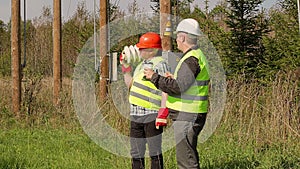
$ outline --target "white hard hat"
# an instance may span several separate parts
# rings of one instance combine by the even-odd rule
[[[187,18],[189,19],[185,19],[180,22],[177,27],[176,32],[176,33],[181,32],[185,32],[190,34],[197,35],[197,36],[201,35],[199,24],[195,19]]]

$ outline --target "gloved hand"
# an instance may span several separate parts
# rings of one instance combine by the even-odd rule
[[[122,66],[122,71],[123,73],[130,72],[131,72],[131,67],[127,61],[126,58],[126,56],[123,50],[122,53],[120,55],[120,63]]]
[[[169,113],[168,108],[160,108],[158,112],[158,114],[156,118],[155,125],[156,125],[156,129],[159,129],[160,126],[167,126],[167,118]]]

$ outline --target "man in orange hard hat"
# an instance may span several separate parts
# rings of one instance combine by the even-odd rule
[[[146,67],[163,76],[169,69],[166,62],[162,57],[158,56],[162,47],[161,46],[161,39],[159,35],[153,32],[149,32],[142,35],[136,45],[139,51],[137,52],[143,60],[136,68],[132,77],[131,72],[132,68],[125,62],[126,56],[121,55],[120,59],[122,66],[122,71],[124,74],[124,80],[130,91],[129,95],[130,109],[130,136],[132,163],[132,169],[141,169],[145,168],[145,163],[144,158],[146,147],[146,143],[148,144],[149,152],[151,159],[151,169],[163,169],[163,159],[161,147],[163,127],[167,125],[166,119],[168,115],[168,110],[165,105],[166,103],[167,95],[159,90],[148,80],[144,78],[144,69]]]

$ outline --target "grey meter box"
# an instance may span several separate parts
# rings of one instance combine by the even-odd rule
[[[169,65],[171,70],[170,69],[171,74],[174,74],[175,69],[182,55],[182,53],[178,53],[167,51],[163,51],[162,53],[162,57],[166,60]]]

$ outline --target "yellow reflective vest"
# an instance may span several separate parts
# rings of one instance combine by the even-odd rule
[[[161,105],[161,96],[162,92],[155,87],[153,83],[150,82],[152,81],[147,80],[143,80],[144,74],[144,70],[142,65],[143,63],[142,61],[136,68],[134,72],[133,78],[133,82],[131,88],[130,87],[129,102],[132,104],[143,107],[153,110],[159,110],[159,109]],[[153,69],[160,62],[165,60],[161,57],[156,56],[149,61],[153,63]]]
[[[197,76],[194,83],[184,92],[180,95],[174,96],[170,96],[169,94],[167,101],[166,106],[171,109],[184,112],[193,113],[207,113],[208,111],[208,93],[209,89],[208,85],[210,80],[209,75],[208,64],[206,59],[204,55],[200,49],[195,49],[197,50],[192,50],[185,54],[181,60],[179,62],[175,70],[174,75],[175,80],[177,77],[177,73],[179,69],[185,60],[190,57],[196,57],[200,66],[201,71],[200,72]]]

